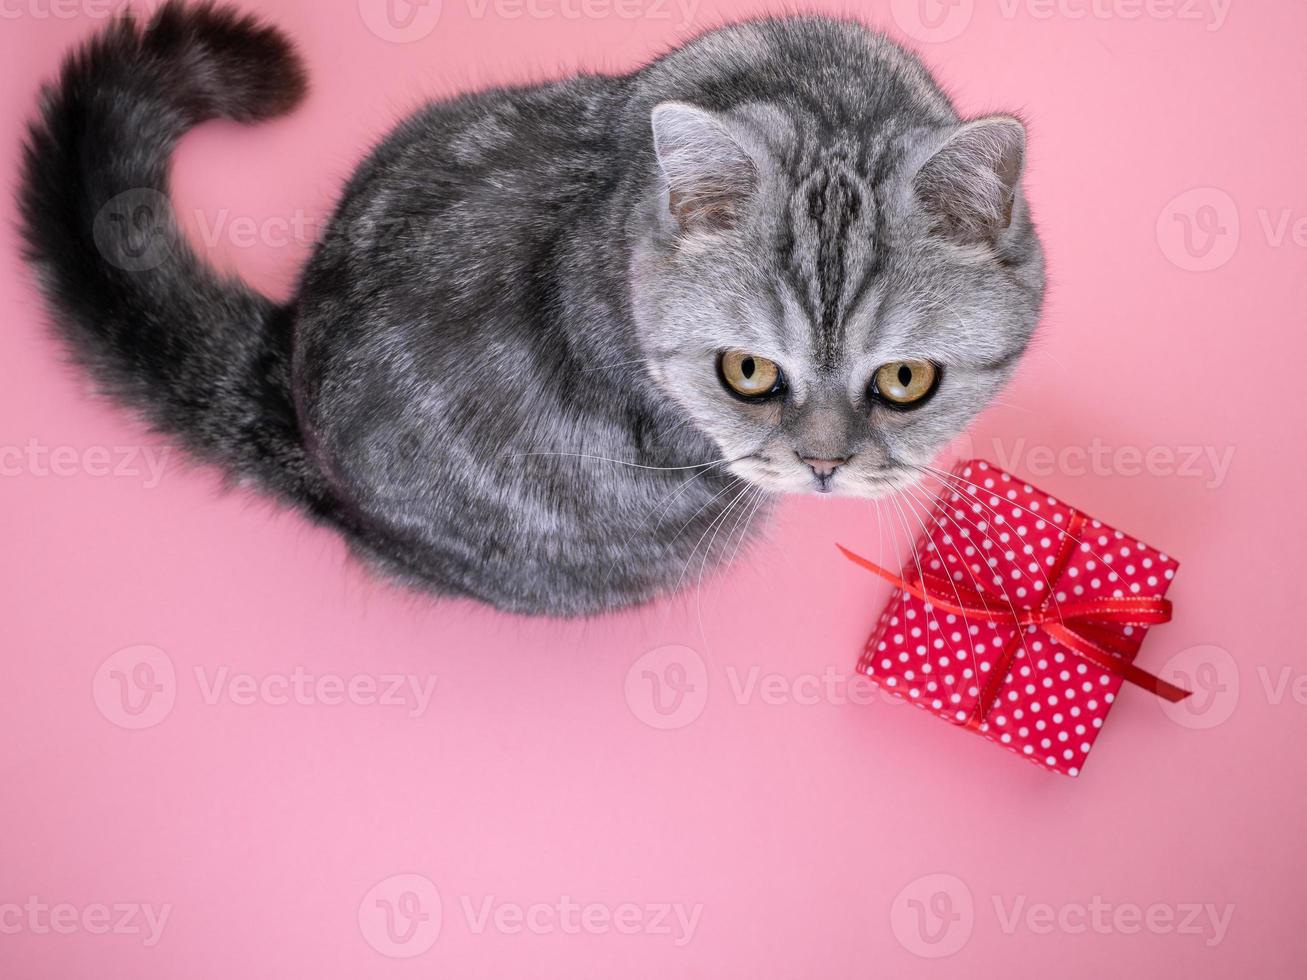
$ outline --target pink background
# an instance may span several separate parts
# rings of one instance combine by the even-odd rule
[[[121,412],[90,399],[45,332],[39,304],[18,261],[7,194],[0,229],[0,555],[0,975],[8,977],[700,977],[1285,976],[1301,974],[1307,648],[1290,619],[1301,593],[1304,251],[1304,60],[1303,4],[1009,0],[878,1],[864,15],[919,48],[967,113],[1016,108],[1032,126],[1029,191],[1049,248],[1053,285],[1040,341],[1011,388],[969,435],[972,449],[1180,558],[1176,620],[1147,639],[1140,663],[1198,686],[1191,707],[1169,713],[1137,690],[1123,692],[1080,780],[1052,776],[935,720],[821,679],[848,676],[888,589],[837,557],[833,543],[901,555],[903,542],[866,502],[790,499],[750,563],[656,607],[585,623],[534,622],[405,594],[365,576],[335,537],[170,457],[160,478],[145,466],[168,447]],[[315,82],[311,100],[296,116],[255,130],[215,123],[185,140],[176,163],[175,196],[196,240],[216,262],[278,297],[287,295],[308,248],[283,234],[289,217],[321,218],[367,145],[424,97],[584,67],[630,68],[681,35],[769,6],[705,0],[683,9],[662,0],[443,0],[398,44],[374,1],[262,0],[261,9],[300,42]],[[107,1],[6,0],[0,25],[4,172],[13,174],[23,119],[66,48],[101,25]],[[298,670],[356,686],[340,705],[329,687],[304,704],[213,684],[234,675],[281,679]],[[375,702],[359,684],[388,674],[438,678],[427,710]],[[96,907],[136,903],[170,911],[159,937]],[[140,716],[123,711],[121,677],[147,678],[160,688]],[[564,898],[592,908],[587,930],[529,908]],[[701,908],[692,933],[656,908]],[[695,688],[655,703],[652,678]],[[513,931],[514,907],[536,924]]]

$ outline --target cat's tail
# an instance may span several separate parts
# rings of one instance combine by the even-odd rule
[[[168,193],[171,154],[180,137],[197,123],[220,117],[252,123],[286,113],[303,99],[307,84],[299,60],[285,36],[253,19],[207,3],[188,5],[171,0],[143,23],[128,13],[66,59],[57,81],[43,90],[39,116],[30,126],[17,190],[27,258],[35,268],[59,331],[73,354],[106,392],[140,411],[155,427],[176,437],[196,456],[324,516],[325,492],[302,447],[291,394],[290,369],[292,312],[209,268],[185,242],[173,218]]]

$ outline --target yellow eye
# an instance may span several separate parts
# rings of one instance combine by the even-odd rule
[[[723,381],[736,393],[747,398],[761,398],[775,394],[781,389],[782,377],[778,365],[771,360],[739,350],[729,350],[721,355],[719,367]]]
[[[930,396],[936,388],[939,376],[939,369],[931,362],[916,360],[906,360],[888,363],[877,369],[872,382],[872,394],[893,407],[909,407],[921,402]]]

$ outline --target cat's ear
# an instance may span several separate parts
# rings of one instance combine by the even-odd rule
[[[665,102],[654,106],[651,117],[654,147],[665,183],[666,203],[670,217],[682,232],[723,230],[735,225],[747,200],[758,185],[758,171],[754,160],[713,113],[685,103]]]
[[[1015,117],[1001,115],[981,118],[960,126],[922,167],[915,178],[914,186],[919,200],[936,217],[939,229],[948,237],[965,244],[993,242],[999,233],[1010,226],[1018,184],[1024,168],[1026,137],[1025,126]]]

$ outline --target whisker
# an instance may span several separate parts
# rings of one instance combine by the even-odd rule
[[[717,526],[704,550],[696,591],[696,614],[699,622],[700,634],[706,639],[706,630],[703,622],[702,609],[702,592],[703,582],[707,567],[716,538],[721,529],[725,525],[727,517],[739,501],[743,499],[753,490],[752,486],[746,485],[727,505],[718,519],[720,523],[715,522]]]
[[[537,456],[570,457],[586,460],[603,461],[625,466],[647,470],[664,471],[682,471],[699,469],[723,463],[741,462],[745,457],[741,457],[734,459],[721,459],[699,464],[680,466],[656,466],[631,462],[595,455],[566,452],[551,452],[532,452],[505,454],[503,458],[511,458]]]
[[[749,489],[747,485],[731,498],[721,512],[715,515],[696,541],[678,578],[674,592],[679,593],[684,585],[686,577],[700,546],[708,535],[728,513],[740,496]],[[727,488],[734,491],[740,484],[746,482],[741,478],[736,478]],[[701,632],[706,640],[701,621],[700,626]]]
[[[719,462],[710,465],[702,471],[692,475],[654,504],[642,517],[638,519],[632,531],[624,541],[622,550],[624,551],[639,530],[644,527],[655,514],[664,511],[678,498],[685,492],[686,488],[699,479],[707,475],[713,467],[723,464]]]
[[[977,690],[984,688],[980,678],[981,671],[979,666],[980,662],[976,652],[974,639],[968,625],[965,631],[967,638],[974,670],[973,675],[976,679]],[[907,502],[917,500],[912,487],[905,487],[904,492],[909,495],[905,500],[922,527],[923,534],[929,542],[929,532],[926,526],[925,519]],[[958,606],[963,605],[960,593],[951,576],[947,574],[947,567],[941,567],[953,590]],[[927,514],[934,522],[936,527],[945,530],[933,513],[927,510]],[[964,556],[958,553],[958,558],[965,564]],[[929,546],[934,547],[933,540]],[[954,542],[955,552],[958,550]],[[938,620],[935,621],[938,629]],[[966,626],[965,621],[961,625]]]
[[[1096,552],[1088,548],[1088,543],[1082,539],[1070,534],[1066,529],[1057,527],[1055,522],[1011,500],[1005,500],[1004,502],[1025,513],[1037,521],[1041,521],[1061,536],[1065,536],[1086,547],[1088,553],[1106,568],[1108,576],[1115,576],[1115,572],[1110,568],[1112,563]],[[906,464],[928,472],[941,479],[952,480],[973,488],[980,492],[996,496],[992,490],[958,476],[933,467],[914,464]],[[967,497],[975,496],[978,504],[988,506],[975,495],[966,494]]]
[[[1034,560],[1033,549],[1029,544],[1023,543],[1022,554],[1031,559],[1040,573],[1048,598],[1057,614],[1059,622],[1063,622],[1058,594],[1044,567],[1043,563]],[[992,526],[997,526],[1006,522],[1006,518],[978,495],[967,495],[957,494],[962,499],[974,499],[975,503],[991,515],[991,521],[984,522]],[[1032,664],[1035,670],[1046,677],[1045,668],[1040,665],[1040,661],[1033,658],[1025,645],[1025,634],[1027,630],[1021,632],[1023,651],[1028,662]],[[1011,501],[1007,501],[1022,510],[1049,526],[1058,530],[1059,534],[1077,540],[1067,532],[1055,528],[1053,522],[1021,507]],[[946,512],[950,510],[962,510],[965,516],[966,509],[952,505],[942,500],[941,504]],[[967,516],[968,521],[985,535],[987,540],[993,541],[977,523]],[[1006,591],[1006,584],[1002,576],[998,576],[1001,582],[1000,588],[1003,592],[1003,597],[1009,601]],[[1033,582],[1036,580],[1017,564],[1018,572],[1027,577]],[[945,482],[943,486],[950,488],[951,492],[957,493],[956,485]],[[1111,569],[1110,563],[1103,562],[1104,567],[1108,569],[1108,575],[1116,575]],[[952,474],[947,475],[964,483],[969,482]],[[992,495],[992,491],[986,490],[986,488],[977,486],[978,490]],[[1051,671],[1057,669],[1050,664],[1046,670]],[[1002,542],[998,542],[997,547],[1005,547]]]
[[[960,536],[965,540],[969,537],[967,530],[955,517],[953,512],[962,508],[956,508],[938,494],[932,494],[923,487],[923,491],[929,494],[940,506],[940,510],[959,532]],[[989,521],[984,522],[986,527],[981,526],[963,511],[963,518],[971,528],[979,532],[985,542],[1002,547],[1002,542],[996,542],[990,536],[987,529],[991,525]],[[1000,596],[1008,605],[1014,617],[1018,616],[1018,610],[1015,602],[1007,591],[1006,580],[1001,576],[995,576]],[[1042,673],[1043,669],[1032,656],[1026,644],[1026,630],[1018,628],[1017,634],[1025,659],[1034,665],[1035,669]],[[981,588],[978,582],[972,574],[973,582],[977,590],[983,594],[986,590]],[[965,561],[965,553],[961,557],[970,575],[970,568]],[[985,559],[986,567],[992,570],[989,559]]]
[[[908,541],[909,553],[917,570],[919,581],[923,575],[923,569],[919,559],[919,555],[913,534],[907,522],[896,494],[892,494],[886,498],[894,507],[895,514],[904,530]],[[926,611],[928,617],[933,616],[933,608]],[[927,627],[926,634],[929,640],[929,631]]]
[[[931,494],[923,486],[923,492],[937,503],[944,514],[959,529],[963,526],[958,523],[953,512],[957,510],[962,510],[964,519],[969,527],[979,532],[986,542],[1006,551],[1012,551],[1015,557],[1015,550],[1001,541],[996,541],[989,533],[989,527],[1000,527],[1004,522],[1001,514],[994,512],[990,516],[999,519],[977,521],[962,508],[957,507],[946,501],[939,495]],[[1033,584],[1038,585],[1037,580],[1019,565],[1015,565],[1017,573]],[[1002,576],[994,575],[997,580],[994,584],[998,586],[1000,590],[1005,590],[1006,584]],[[1051,591],[1051,585],[1045,574],[1043,585]],[[1033,548],[1023,544],[1023,548],[1028,549],[1027,556],[1033,556]],[[994,566],[989,564],[990,559],[984,559],[986,566],[992,570]],[[965,558],[965,554],[958,557]],[[967,568],[970,573],[969,564]],[[979,591],[986,591],[978,588]],[[983,507],[983,503],[978,502]]]
[[[939,504],[940,510],[958,531],[963,540],[968,539],[967,529],[954,517],[953,512],[962,508],[956,508],[941,496],[932,493],[923,486],[922,490]],[[1016,634],[1021,646],[1022,655],[1040,676],[1045,676],[1045,668],[1040,666],[1040,662],[1033,657],[1027,645],[1027,629],[1018,629]],[[992,526],[991,522],[985,521],[986,527],[982,526],[963,511],[963,518],[969,527],[979,532],[984,541],[999,548],[1005,547],[1001,541],[997,542],[989,535],[987,527]],[[1001,576],[995,576],[997,586],[1001,599],[1007,603],[1014,617],[1018,616],[1018,609],[1016,603],[1008,592],[1006,580]],[[986,590],[980,586],[965,559],[964,554],[959,556],[963,561],[977,591],[984,594]],[[984,559],[986,568],[993,570],[988,558]],[[983,558],[983,546],[977,554]],[[944,484],[945,488],[952,492],[950,485]],[[1009,673],[1014,668],[1009,665]],[[1025,574],[1019,567],[1018,572]]]
[[[680,536],[691,523],[708,507],[715,501],[724,494],[734,489],[740,483],[744,482],[742,477],[733,477],[731,482],[716,493],[706,502],[698,508],[688,521],[685,522],[672,537],[672,540]]]
[[[754,488],[753,496],[747,500],[734,526],[727,539],[728,546],[732,536],[739,532],[739,537],[730,558],[724,565],[728,567],[734,563],[747,536],[751,522],[762,505],[767,492],[764,487],[759,486]]]
[[[925,584],[924,571],[914,537],[903,510],[903,506],[896,495],[889,498],[893,503],[911,543],[912,554],[918,577],[917,582]],[[942,640],[943,632],[940,626],[938,616],[934,609],[933,604],[926,602],[927,614],[934,623],[934,628]],[[974,645],[971,650],[971,655],[973,664],[972,675],[979,687],[979,662],[975,657]],[[929,662],[930,650],[932,643],[928,621],[924,646],[927,650],[927,662]]]

